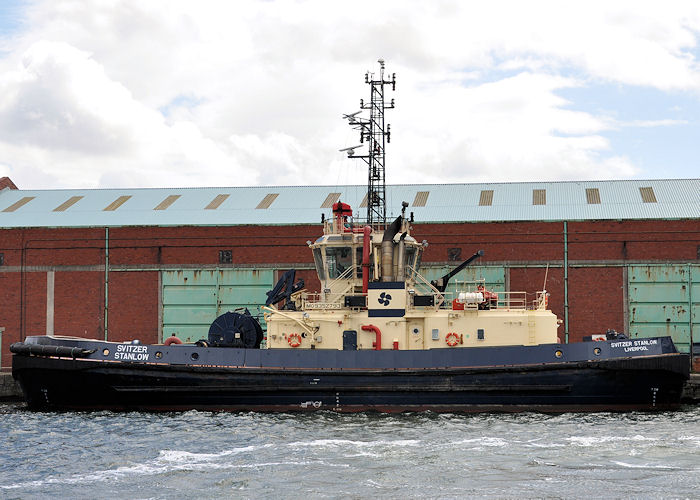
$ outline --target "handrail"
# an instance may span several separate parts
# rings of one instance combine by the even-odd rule
[[[355,265],[347,267],[338,277],[337,276],[334,280],[330,282],[328,286],[331,287],[337,282],[349,279],[354,279],[352,277],[354,269],[359,267],[361,266],[353,266]]]
[[[353,280],[353,270],[361,266],[348,266],[339,276],[329,283],[327,288],[331,289],[338,283],[348,280]],[[342,292],[334,292],[333,295],[337,295],[339,297],[330,301],[324,301],[330,303],[334,303],[339,302],[339,299],[349,292],[356,284],[351,282],[345,286]],[[328,295],[324,293],[324,297]]]
[[[491,304],[491,308],[522,309],[535,309],[539,310],[548,308],[548,294],[545,290],[535,292],[537,297],[533,300],[528,300],[528,293],[524,291],[500,291],[494,292],[497,296],[497,301]],[[480,291],[477,287],[485,285],[485,279],[481,279],[466,281],[461,280],[456,282],[457,286],[457,295],[461,292],[469,292]]]
[[[445,295],[441,292],[435,287],[416,270],[412,266],[408,265],[407,268],[412,274],[414,280],[430,288],[434,295],[437,295],[439,298],[435,305],[436,312],[442,305],[445,301]]]
[[[318,327],[315,328],[315,330],[311,328],[306,325],[300,320],[288,314],[284,313],[277,309],[274,309],[268,306],[261,306],[261,309],[267,311],[271,314],[278,314],[285,318],[293,321],[298,324],[312,336],[318,331]],[[267,316],[265,319],[266,323],[268,321]]]
[[[337,296],[337,298],[330,301],[326,300],[325,302],[330,303],[334,303],[338,302],[339,303],[341,298],[345,296],[355,285],[353,283],[349,283],[341,292],[336,292],[331,294]],[[324,296],[327,295],[332,295],[330,294],[325,294],[324,292]]]

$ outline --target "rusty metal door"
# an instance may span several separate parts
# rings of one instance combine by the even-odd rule
[[[629,333],[633,338],[638,337],[671,336],[678,349],[683,352],[689,352],[693,332],[696,338],[700,319],[700,266],[692,264],[678,265],[661,265],[650,265],[628,266]]]
[[[214,319],[225,312],[245,307],[254,315],[258,314],[258,307],[265,303],[267,291],[273,287],[274,271],[270,269],[208,269],[206,270],[190,270],[162,271],[162,334],[164,339],[174,334],[186,342],[192,342],[207,338],[209,328]]]

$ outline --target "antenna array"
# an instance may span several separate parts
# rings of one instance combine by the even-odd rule
[[[394,108],[394,99],[387,105],[384,98],[385,92],[385,85],[391,85],[392,90],[395,90],[396,81],[395,72],[391,76],[391,80],[384,80],[385,68],[384,59],[379,59],[380,70],[378,79],[374,79],[374,73],[366,72],[365,81],[371,88],[370,102],[366,104],[362,98],[360,102],[360,111],[344,115],[352,129],[360,131],[360,145],[342,149],[347,152],[349,158],[361,158],[368,165],[367,224],[372,225],[377,224],[386,225],[386,186],[385,182],[386,144],[390,142],[390,125],[385,125],[384,110]],[[366,153],[357,155],[354,150],[363,146],[365,142],[368,146]],[[369,119],[356,116],[364,110],[369,110]]]

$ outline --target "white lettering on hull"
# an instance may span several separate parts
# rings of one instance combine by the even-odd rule
[[[613,342],[609,345],[613,349],[623,349],[623,352],[633,352],[648,351],[650,346],[658,345],[658,339],[642,339],[640,340],[629,340],[625,341]]]
[[[135,353],[123,353],[117,352],[114,356],[115,360],[134,361],[147,361],[149,358],[149,354]]]
[[[143,345],[123,344],[117,345],[117,350],[114,354],[114,360],[131,361],[148,361],[149,357],[147,346]]]

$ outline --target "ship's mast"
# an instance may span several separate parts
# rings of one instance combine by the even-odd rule
[[[362,158],[368,166],[367,217],[367,224],[371,226],[377,224],[386,225],[386,186],[385,182],[386,144],[390,142],[390,125],[385,125],[384,110],[394,108],[394,99],[387,105],[384,98],[385,92],[385,85],[391,85],[392,90],[395,90],[395,73],[391,75],[391,80],[385,80],[384,76],[385,70],[384,59],[379,59],[380,70],[378,80],[373,73],[367,72],[365,76],[365,81],[371,88],[371,95],[370,102],[366,104],[362,98],[360,104],[361,111],[344,116],[353,128],[360,131],[360,144],[367,142],[368,148],[366,154],[355,155],[354,149],[362,146],[357,146],[344,149],[340,151],[347,151],[350,158]],[[356,116],[363,110],[370,110],[370,115],[369,119]]]

